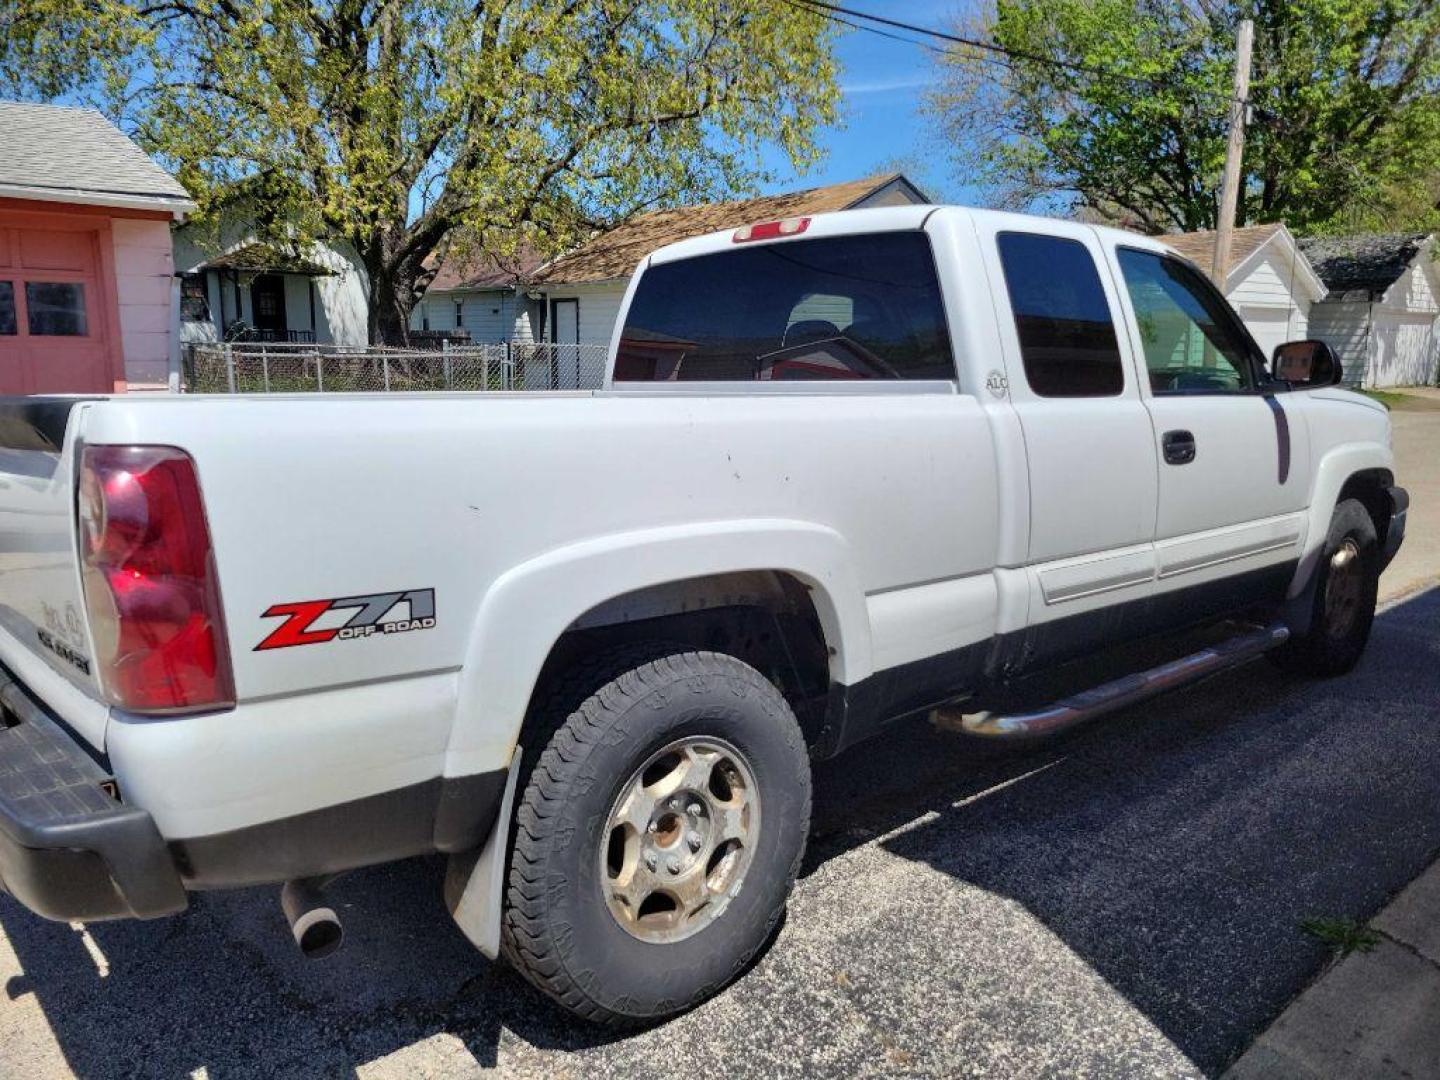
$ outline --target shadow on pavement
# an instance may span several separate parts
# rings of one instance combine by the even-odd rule
[[[1132,1003],[1195,1064],[1213,1074],[1233,1059],[1322,967],[1329,954],[1299,931],[1300,920],[1316,915],[1366,919],[1440,854],[1440,589],[1393,607],[1377,619],[1371,644],[1358,670],[1343,679],[1315,683],[1288,677],[1261,660],[1006,763],[962,770],[935,731],[913,730],[908,753],[895,748],[855,759],[861,769],[825,790],[813,857],[828,857],[826,829],[884,835],[881,847],[1019,904]],[[847,791],[869,791],[860,813],[843,808]],[[924,809],[939,813],[910,829],[902,826]],[[910,762],[930,759],[934,775],[916,774]]]
[[[1379,619],[1367,658],[1348,679],[1312,684],[1291,680],[1260,662],[1118,716],[1076,736],[1003,760],[979,760],[962,740],[913,721],[817,769],[815,824],[806,873],[868,841],[1021,906],[1105,979],[1199,1067],[1213,1073],[1234,1057],[1322,965],[1327,955],[1297,928],[1310,915],[1366,917],[1435,858],[1440,845],[1440,596],[1438,589],[1393,608]],[[324,963],[306,963],[292,949],[273,888],[198,896],[187,914],[155,923],[93,924],[87,929],[109,969],[105,974],[78,930],[41,920],[0,896],[0,922],[25,971],[7,984],[0,1009],[33,994],[71,1067],[79,1076],[185,1076],[203,1066],[212,1080],[241,1075],[342,1074],[435,1035],[451,1035],[482,1065],[495,1064],[503,1039],[559,1050],[601,1048],[616,1037],[571,1020],[502,965],[487,964],[463,939],[442,907],[439,860],[414,860],[349,875],[332,892],[347,926],[348,946]],[[744,1058],[715,1069],[745,1073]]]

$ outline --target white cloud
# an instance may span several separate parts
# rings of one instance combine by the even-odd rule
[[[909,76],[890,80],[861,81],[842,84],[841,92],[847,96],[884,93],[915,89],[927,85],[928,79],[922,76]]]

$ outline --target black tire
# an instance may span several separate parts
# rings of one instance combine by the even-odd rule
[[[525,779],[516,815],[502,929],[503,954],[529,981],[573,1013],[596,1022],[622,1026],[655,1021],[687,1010],[719,991],[743,970],[774,933],[799,867],[808,833],[811,802],[809,760],[800,728],[782,695],[759,672],[731,656],[655,645],[624,648],[579,665],[556,680],[534,717],[537,731],[554,731]],[[746,756],[764,808],[741,888],[728,901],[723,915],[682,940],[657,943],[635,937],[613,916],[602,891],[600,855],[608,817],[622,789],[655,752],[694,735],[723,740]]]
[[[1320,576],[1315,589],[1311,623],[1308,633],[1290,639],[1284,646],[1268,654],[1279,667],[1293,673],[1327,678],[1349,672],[1359,660],[1369,639],[1377,600],[1380,565],[1378,540],[1374,522],[1361,502],[1347,498],[1336,506],[1316,572]],[[1332,589],[1339,589],[1337,574],[1352,572],[1335,567],[1335,559],[1344,549],[1353,551],[1358,579],[1350,586],[1356,590],[1354,605],[1343,605],[1343,612],[1329,602]]]

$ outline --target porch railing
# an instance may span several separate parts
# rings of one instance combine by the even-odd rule
[[[260,343],[279,344],[283,343],[300,344],[314,344],[316,340],[315,332],[311,330],[282,330],[249,327],[234,331],[231,341],[242,343]]]
[[[599,388],[603,381],[607,349],[604,345],[507,342],[460,346],[448,344],[442,350],[250,342],[198,343],[188,349],[182,363],[182,391],[192,393],[280,393],[555,390]]]

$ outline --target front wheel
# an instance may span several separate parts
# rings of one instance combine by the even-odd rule
[[[618,1025],[656,1020],[684,1011],[717,992],[743,970],[774,930],[797,872],[810,822],[809,761],[799,727],[783,696],[759,672],[729,655],[651,648],[617,663],[607,656],[565,678],[536,720],[555,731],[529,776],[517,814],[502,933],[504,954],[527,979],[570,1010],[592,1020]]]
[[[1368,641],[1377,602],[1380,565],[1378,538],[1373,520],[1361,502],[1349,498],[1337,504],[1322,551],[1309,631],[1269,654],[1279,667],[1296,673],[1317,676],[1336,676],[1350,671],[1358,661]]]

